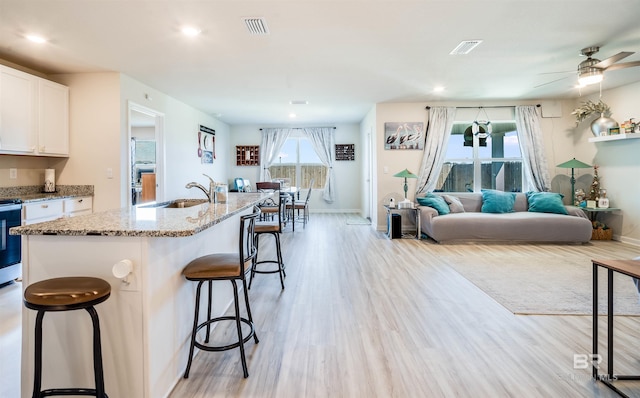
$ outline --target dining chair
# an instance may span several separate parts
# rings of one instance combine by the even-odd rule
[[[275,199],[269,198],[259,203],[258,205],[261,211],[261,215],[260,219],[263,220],[268,219],[272,220],[279,210],[278,204]],[[256,188],[258,192],[279,192],[281,188],[281,184],[278,182],[256,182]]]
[[[309,184],[309,188],[307,192],[306,198],[303,200],[295,200],[294,202],[287,205],[287,209],[290,214],[292,218],[292,222],[295,222],[296,220],[300,220],[300,210],[304,211],[303,212],[302,220],[303,224],[303,228],[305,227],[309,217],[309,202],[312,190],[314,179],[312,179]],[[294,217],[295,213],[298,215]]]

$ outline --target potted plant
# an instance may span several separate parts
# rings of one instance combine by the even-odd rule
[[[591,126],[591,130],[595,136],[606,135],[608,132],[609,128],[617,127],[618,123],[614,119],[610,118],[611,114],[611,110],[609,106],[601,100],[594,102],[590,100],[582,103],[582,105],[572,111],[572,115],[576,116],[576,126],[587,118],[593,114],[598,114],[601,116],[592,121]]]

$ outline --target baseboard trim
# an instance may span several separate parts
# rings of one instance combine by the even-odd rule
[[[619,236],[614,240],[618,240],[624,243],[636,246],[640,246],[640,239],[631,238],[622,236]]]

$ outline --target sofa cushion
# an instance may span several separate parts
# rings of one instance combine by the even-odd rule
[[[562,201],[563,195],[551,192],[527,192],[526,194],[529,205],[528,211],[531,212],[551,213],[560,214],[568,214],[568,212]]]
[[[464,207],[460,199],[454,196],[444,194],[446,195],[442,195],[442,196],[448,205],[451,213],[460,213],[465,212]]]
[[[515,193],[492,190],[482,190],[482,202],[481,212],[488,213],[509,213],[514,211],[513,207],[514,207],[516,197]]]
[[[416,198],[416,199],[420,205],[425,206],[431,207],[437,210],[439,215],[445,215],[450,213],[449,207],[447,203],[443,197],[435,195],[429,192],[426,196]]]

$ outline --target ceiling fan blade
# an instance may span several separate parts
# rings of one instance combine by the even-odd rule
[[[577,72],[575,71],[577,70],[572,70],[570,71],[565,71],[547,72],[543,72],[537,74],[539,75],[558,74],[573,73]]]
[[[607,71],[621,69],[632,67],[640,66],[640,61],[636,61],[632,62],[629,62],[617,64],[612,65],[606,68]]]
[[[593,66],[593,67],[601,69],[606,69],[608,68],[616,62],[625,58],[635,53],[633,52],[621,52],[619,53],[601,61]]]
[[[570,76],[567,76],[554,80],[544,83],[534,86],[534,89],[537,88],[554,83],[565,79],[569,77]]]

